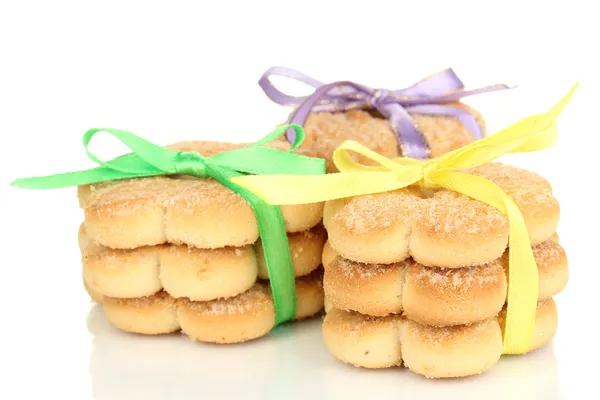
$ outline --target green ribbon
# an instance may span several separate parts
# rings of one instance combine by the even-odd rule
[[[205,157],[195,152],[176,152],[152,143],[132,133],[115,129],[90,129],[83,135],[83,143],[89,158],[101,166],[91,169],[47,176],[17,179],[11,185],[18,188],[35,189],[49,189],[70,187],[124,179],[177,174],[194,176],[200,178],[212,178],[243,197],[253,208],[264,250],[264,254],[275,306],[275,326],[295,318],[296,305],[295,276],[283,218],[279,207],[270,205],[246,189],[232,182],[231,178],[249,174],[287,174],[312,175],[325,174],[325,160],[298,155],[293,153],[304,141],[304,131],[301,126],[293,124],[280,127],[257,142],[250,146],[223,153],[210,157]],[[87,148],[91,140],[97,132],[104,132],[116,137],[133,152],[104,163]],[[279,137],[291,128],[296,132],[296,139],[289,150],[285,151],[263,146]]]

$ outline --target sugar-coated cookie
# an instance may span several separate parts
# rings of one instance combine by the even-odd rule
[[[85,226],[82,225],[79,232],[79,240],[82,257],[83,277],[86,284],[96,292],[109,297],[130,298],[150,296],[164,289],[173,298],[186,297],[192,300],[205,301],[237,295],[251,288],[258,278],[268,279],[264,256],[260,241],[254,245],[213,249],[199,249],[181,245],[168,245],[148,246],[130,250],[112,249],[95,244],[86,233]],[[288,241],[296,277],[307,275],[319,267],[321,263],[321,255],[326,235],[324,229],[320,225],[309,231],[288,234]]]
[[[488,263],[501,257],[507,248],[509,228],[508,219],[496,209],[486,204],[450,190],[420,191],[414,188],[408,188],[386,193],[329,201],[325,204],[324,221],[331,247],[345,258],[362,263],[385,264],[399,262],[411,257],[421,265],[454,268]],[[537,245],[551,238],[556,231],[559,219],[560,208],[547,181],[534,173],[498,163],[490,163],[466,172],[484,177],[496,183],[519,207],[526,223],[532,245]]]
[[[346,363],[356,366],[368,368],[386,368],[403,364],[413,372],[432,378],[460,377],[479,374],[494,366],[502,355],[502,335],[500,321],[504,314],[474,324],[445,327],[435,327],[420,324],[398,315],[392,315],[385,317],[374,317],[340,310],[333,308],[328,311],[323,324],[323,333],[326,346],[335,357]],[[557,312],[555,302],[551,298],[538,303],[533,339],[529,351],[540,348],[553,338],[557,327]]]
[[[124,180],[78,187],[80,206],[84,211],[87,234],[95,241],[107,247],[126,249],[169,243],[191,245],[198,248],[217,248],[229,246],[241,247],[256,242],[259,236],[255,215],[250,205],[239,195],[212,179],[199,179],[186,176],[176,177],[153,177]],[[321,222],[323,203],[280,207],[287,232],[298,232],[310,229]],[[224,143],[198,141],[177,143],[166,147],[179,151],[196,151],[205,156],[211,156],[227,150],[231,150],[244,146]]]
[[[251,340],[268,334],[275,324],[275,310],[268,283],[257,282],[248,290],[234,297],[203,302],[193,301],[186,298],[175,299],[163,290],[151,296],[128,299],[103,296],[86,286],[91,297],[101,300],[106,318],[114,325],[124,331],[149,335],[167,334],[180,330],[193,340],[215,343],[236,343]],[[295,319],[307,318],[320,312],[323,308],[322,269],[317,269],[310,274],[296,279],[297,306]]]
[[[346,140],[354,140],[389,158],[402,156],[400,147],[388,120],[384,118],[376,112],[364,110],[352,110],[344,112],[314,112],[310,114],[304,125],[306,134],[306,139],[303,146],[309,155],[327,160],[327,172],[338,172],[332,160],[333,151]],[[430,150],[430,157],[438,157],[448,152],[464,146],[474,141],[476,137],[455,117],[411,114],[412,119],[422,134]],[[469,112],[474,116],[485,135],[486,128],[482,116],[472,108],[462,103],[457,102],[448,104],[453,107]],[[372,161],[356,154],[356,160],[367,165],[372,165]]]
[[[333,259],[322,261],[325,267],[324,282],[325,295],[330,306],[342,310],[353,311],[372,316],[384,316],[395,313],[401,313],[408,318],[422,324],[440,326],[468,324],[496,316],[502,309],[505,303],[507,294],[507,284],[508,258],[507,254],[499,259],[483,265],[463,268],[445,268],[425,267],[410,259],[395,264],[366,264],[354,262],[333,254]],[[559,293],[567,284],[569,275],[567,257],[561,245],[554,241],[550,240],[533,247],[533,252],[539,273],[539,300],[545,300]]]

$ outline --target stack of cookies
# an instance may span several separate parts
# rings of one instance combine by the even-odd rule
[[[467,376],[481,373],[497,363],[503,351],[503,320],[506,312],[509,223],[507,218],[495,208],[461,194],[444,189],[430,190],[412,186],[392,192],[328,201],[324,210],[324,224],[329,235],[323,252],[325,303],[326,313],[323,329],[326,346],[335,357],[352,365],[369,368],[385,368],[403,364],[415,373],[434,378]],[[486,178],[499,186],[519,207],[526,223],[539,273],[539,295],[533,338],[529,351],[542,347],[551,340],[557,328],[557,310],[552,297],[564,288],[568,280],[567,259],[556,234],[559,217],[559,206],[547,181],[533,173],[498,163],[490,163],[464,172]]]
[[[298,71],[283,67],[273,67],[265,71],[259,81],[260,87],[269,98],[276,103],[294,108],[287,122],[301,124],[307,133],[303,146],[311,156],[326,159],[327,173],[339,171],[332,159],[333,152],[346,140],[353,140],[388,158],[407,157],[422,159],[435,158],[469,144],[486,136],[486,125],[480,113],[462,102],[463,97],[490,92],[509,89],[507,85],[495,85],[472,90],[465,90],[464,84],[452,69],[447,69],[431,75],[407,88],[398,90],[376,89],[360,84],[344,80],[325,84]],[[271,78],[276,76],[303,83],[313,88],[314,92],[307,96],[299,97],[288,94],[278,88]],[[353,155],[358,162],[372,166],[372,160],[358,155]],[[287,139],[293,142],[294,137],[288,132]]]
[[[214,180],[193,178],[188,176],[170,176],[130,179],[78,187],[78,196],[86,217],[79,231],[79,241],[82,257],[84,285],[93,299],[103,304],[104,313],[110,322],[124,331],[153,335],[181,331],[194,340],[219,343],[243,342],[265,335],[274,327],[275,311],[255,215],[249,204],[240,196]],[[297,296],[296,319],[312,316],[323,309],[321,256],[327,235],[321,224],[323,208],[321,204],[281,206],[294,268]],[[183,142],[166,147],[176,151],[196,151],[207,157],[241,147],[237,145],[209,142]]]

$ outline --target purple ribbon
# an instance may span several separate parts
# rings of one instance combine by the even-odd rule
[[[502,84],[466,91],[462,82],[452,69],[445,70],[424,79],[410,87],[398,90],[375,89],[348,81],[342,81],[325,84],[300,72],[284,67],[273,67],[266,71],[258,83],[268,97],[276,103],[286,106],[291,105],[296,107],[287,122],[303,125],[311,112],[334,112],[358,109],[374,109],[388,119],[398,142],[403,156],[419,159],[427,159],[429,154],[429,146],[409,114],[450,116],[456,118],[479,140],[485,135],[475,117],[469,112],[447,104],[468,96],[511,88]],[[297,97],[285,94],[275,87],[270,81],[271,76],[287,77],[304,83],[317,89],[310,95]],[[295,134],[292,129],[285,133],[289,142],[294,142]]]

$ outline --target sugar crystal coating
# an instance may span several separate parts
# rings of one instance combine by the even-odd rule
[[[304,125],[306,132],[305,146],[310,154],[327,160],[328,171],[332,172],[337,170],[331,159],[333,151],[345,140],[353,140],[389,158],[400,156],[401,152],[395,135],[388,120],[372,110],[352,110],[345,112],[323,112],[311,113]],[[412,114],[411,118],[424,137],[430,148],[434,158],[470,143],[474,140],[474,136],[466,129],[457,118],[446,116],[437,116]],[[474,115],[481,127],[485,132],[485,125],[482,118],[476,111],[461,103],[451,103],[452,106],[469,112]],[[354,155],[354,159],[371,166],[373,162],[359,155]]]

